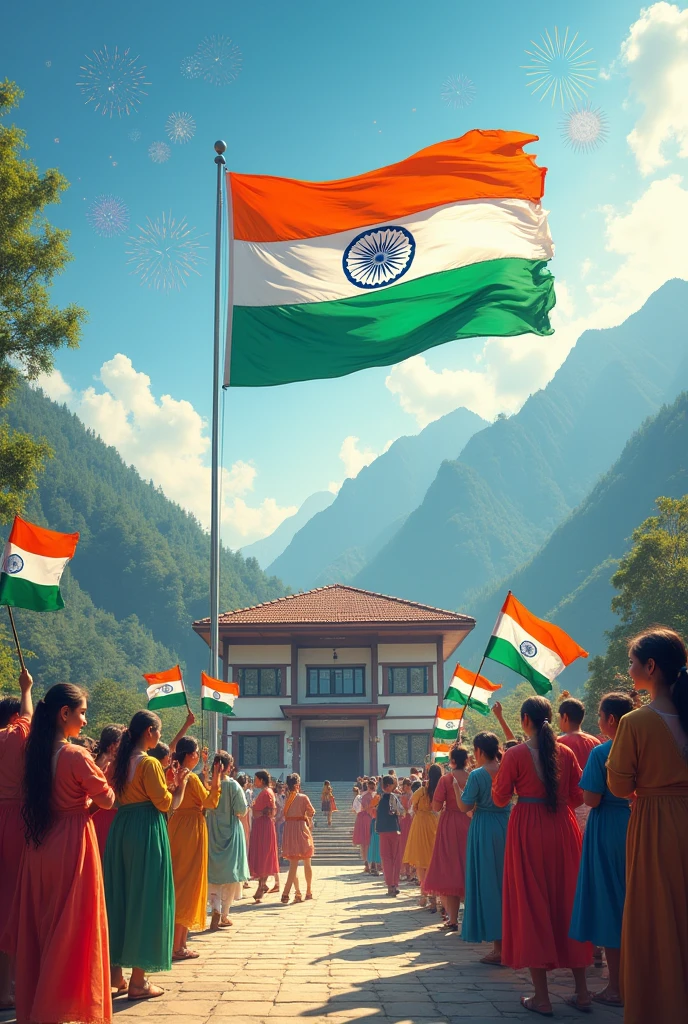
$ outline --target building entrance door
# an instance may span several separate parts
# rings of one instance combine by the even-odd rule
[[[363,773],[363,728],[309,728],[306,734],[307,757],[306,766],[306,777],[309,782],[336,781],[344,781],[353,783],[357,777]]]

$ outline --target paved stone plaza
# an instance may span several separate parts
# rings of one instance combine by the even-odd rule
[[[465,945],[457,934],[442,934],[438,928],[438,916],[416,907],[418,890],[404,887],[399,898],[389,899],[381,879],[352,873],[351,867],[320,867],[315,870],[314,901],[282,906],[274,894],[258,907],[247,897],[233,910],[234,928],[192,936],[191,946],[202,954],[198,960],[175,964],[171,973],[154,977],[167,991],[163,998],[133,1004],[121,997],[114,1000],[118,1024],[129,1018],[184,1019],[184,1024],[295,1024],[295,1018],[314,1024],[344,1024],[348,1021],[432,1024],[487,1024],[498,1019],[537,1019],[520,1007],[519,996],[530,991],[527,974],[475,963],[488,948]],[[572,990],[570,973],[556,972],[550,976],[555,1017],[580,1017],[559,998]],[[595,1006],[593,1018],[602,1021],[622,1021],[623,1011]],[[590,970],[591,989],[603,988],[603,971]],[[0,1014],[0,1021],[13,1021],[13,1014]]]

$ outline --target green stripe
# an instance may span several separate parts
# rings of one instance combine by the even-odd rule
[[[445,763],[449,761],[449,755],[445,754],[438,754],[440,753],[434,755],[434,763]]]
[[[202,710],[218,712],[227,716],[234,717],[234,713],[228,704],[208,697],[203,697],[201,702]]]
[[[443,730],[435,727],[433,733],[433,738],[437,741],[452,744],[459,738],[459,730],[449,731]]]
[[[0,605],[5,605],[33,610],[38,612],[59,610],[64,608],[64,603],[58,586],[47,586],[34,583],[24,578],[13,576],[3,572],[0,576]]]
[[[276,306],[236,306],[233,311],[230,385],[235,386],[268,386],[303,380],[335,378],[372,366],[387,366],[450,340],[480,336],[513,336],[528,333],[547,335],[553,333],[548,316],[555,303],[553,280],[545,261],[515,259],[491,260],[405,282],[379,291],[361,290],[361,295],[341,300]]]
[[[187,703],[185,694],[183,693],[174,693],[150,699],[148,703],[148,710],[154,710],[182,706],[186,706]]]
[[[528,680],[538,694],[543,695],[552,689],[551,681],[535,670],[508,641],[498,637],[492,636],[488,644],[485,656],[508,667]]]
[[[490,711],[489,706],[473,697],[469,700],[462,692],[455,688],[450,686],[445,696],[445,700],[452,701],[463,706],[467,706],[483,715],[489,715]]]

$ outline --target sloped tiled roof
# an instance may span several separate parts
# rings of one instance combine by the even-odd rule
[[[452,627],[471,628],[476,622],[470,616],[395,597],[388,596],[341,584],[333,584],[302,593],[295,594],[258,605],[221,614],[219,620],[221,625],[244,624],[248,625],[277,624],[291,625],[302,624],[362,623],[417,623],[424,622]],[[209,624],[209,618],[193,624],[201,629]]]

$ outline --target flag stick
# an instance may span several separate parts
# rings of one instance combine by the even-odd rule
[[[7,608],[11,627],[17,651],[19,661],[22,672],[26,671],[26,668],[17,632],[13,615],[12,609],[8,604]]]
[[[473,682],[466,705],[466,711],[468,711],[471,697],[473,693],[487,656],[486,652],[483,656]],[[512,593],[509,589],[507,597]],[[495,625],[495,629],[499,619],[499,615]],[[492,636],[494,633],[494,627],[493,629]]]
[[[212,416],[211,439],[211,514],[210,559],[210,675],[214,678],[219,678],[219,599],[220,577],[220,476],[221,468],[219,464],[220,444],[220,417],[219,412],[220,380],[221,286],[222,225],[223,211],[223,179],[225,164],[224,153],[227,147],[223,141],[219,140],[213,145],[216,155],[214,159],[217,168],[214,320]],[[218,717],[217,712],[213,716],[214,744],[217,749]]]

